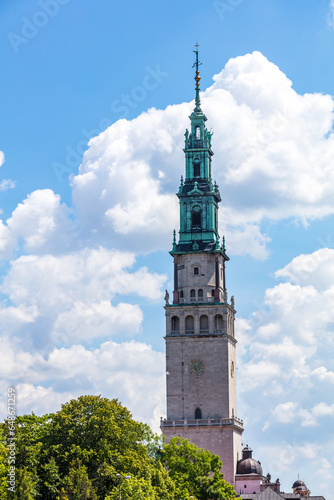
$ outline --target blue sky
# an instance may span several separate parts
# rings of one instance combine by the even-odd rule
[[[266,473],[279,476],[286,492],[299,473],[314,494],[323,494],[331,500],[334,402],[332,283],[334,279],[333,135],[333,85],[334,4],[328,0],[237,0],[165,2],[48,0],[5,2],[0,5],[0,56],[2,62],[0,104],[0,150],[4,155],[0,172],[2,223],[0,227],[1,280],[0,337],[4,361],[0,370],[1,412],[5,416],[5,395],[9,382],[17,385],[20,397],[19,412],[57,411],[61,403],[88,391],[119,398],[137,418],[156,426],[164,410],[164,329],[163,292],[172,288],[170,249],[173,229],[178,227],[178,212],[175,194],[184,168],[182,142],[194,96],[193,47],[197,41],[200,45],[202,102],[213,132],[214,170],[223,198],[220,211],[220,231],[226,235],[230,260],[227,271],[228,289],[235,296],[238,313],[239,363],[239,415],[245,422],[244,442],[252,446]]]

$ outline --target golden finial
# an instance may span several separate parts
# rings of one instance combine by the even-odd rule
[[[196,84],[196,90],[198,89],[199,91],[199,84],[201,77],[200,79],[199,72],[199,65],[203,64],[200,61],[199,63],[198,54],[198,49],[199,45],[197,42],[195,45],[196,49],[194,52],[196,55],[196,60],[194,64],[193,63],[193,67],[196,67],[196,74],[195,78]]]

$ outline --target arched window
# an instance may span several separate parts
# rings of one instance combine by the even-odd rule
[[[182,289],[180,292],[180,298],[183,298],[184,297],[184,293]]]
[[[188,334],[193,334],[194,332],[194,320],[193,316],[187,316],[185,319],[185,333]]]
[[[195,411],[195,419],[197,420],[202,419],[202,412],[200,408],[198,406]]]
[[[195,128],[195,138],[196,140],[200,140],[200,127],[198,124]]]
[[[192,230],[197,230],[201,229],[201,208],[199,205],[195,205],[192,209],[192,214],[191,212],[192,218]]]
[[[200,177],[200,162],[197,160],[195,160],[193,164],[194,170],[194,177]]]
[[[203,301],[203,291],[204,290],[200,289],[198,291],[198,297],[199,301]]]
[[[214,320],[214,325],[215,333],[223,333],[224,325],[223,319],[222,315],[218,314],[216,314]]]
[[[198,267],[194,267],[194,275],[198,275],[199,273],[199,268]]]
[[[190,302],[195,302],[196,300],[196,293],[194,289],[193,288],[190,292]]]
[[[208,333],[209,331],[209,325],[208,316],[206,315],[202,315],[200,318],[200,333]]]
[[[171,329],[172,333],[179,333],[180,329],[180,324],[179,317],[177,316],[173,316],[171,319]]]

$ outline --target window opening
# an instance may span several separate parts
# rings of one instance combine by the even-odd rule
[[[197,160],[195,163],[194,161],[194,177],[200,177],[200,164]]]
[[[202,315],[200,318],[200,333],[208,333],[209,331],[209,325],[208,316],[206,315]]]
[[[195,419],[197,420],[202,419],[202,412],[200,408],[196,408],[195,413]]]
[[[196,205],[195,205],[192,210],[192,229],[195,230],[201,229],[201,210],[200,206]]]
[[[214,323],[215,333],[223,333],[223,325],[224,327],[223,319],[222,315],[216,315],[214,319]]]
[[[195,139],[198,140],[200,139],[200,127],[198,124],[195,128]]]
[[[187,316],[185,320],[185,330],[186,334],[193,334],[194,332],[194,320],[193,316]]]

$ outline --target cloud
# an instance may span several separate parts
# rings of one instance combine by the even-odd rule
[[[269,61],[258,51],[229,60],[222,72],[214,76],[214,83],[202,93],[202,107],[209,118],[208,127],[214,129],[213,148],[214,152],[213,175],[219,184],[223,199],[220,220],[220,234],[227,236],[227,246],[232,254],[249,255],[263,260],[268,257],[271,238],[263,228],[265,221],[296,220],[306,225],[312,220],[333,214],[334,178],[332,159],[334,155],[333,114],[333,99],[330,95],[312,94],[299,95],[292,87],[292,83],[278,67]],[[152,108],[132,120],[121,119],[90,140],[78,172],[71,177],[73,208],[65,207],[58,195],[47,189],[33,192],[15,209],[11,217],[2,226],[9,231],[0,238],[0,250],[5,258],[21,243],[25,252],[43,253],[77,249],[74,245],[89,246],[100,244],[147,254],[158,249],[171,249],[173,228],[178,229],[178,203],[175,195],[184,166],[183,137],[194,104],[186,103],[168,106],[163,110]]]
[[[34,191],[21,203],[16,208],[13,212],[12,216],[6,221],[12,237],[18,240],[23,240],[25,249],[28,252],[42,251],[45,252],[50,249],[54,252],[59,247],[59,243],[65,235],[70,229],[67,207],[60,202],[60,196],[55,194],[52,190],[48,189]]]
[[[276,418],[279,422],[286,423],[290,423],[297,419],[298,413],[300,408],[299,407],[298,403],[294,402],[287,402],[276,406],[273,411],[273,413]]]
[[[319,290],[330,289],[334,282],[334,249],[322,248],[310,254],[302,254],[295,258],[286,266],[275,273],[275,276],[279,278],[284,278],[296,285],[304,284],[305,285],[312,284]]]
[[[316,376],[318,378],[322,381],[327,381],[333,384],[334,384],[334,372],[332,371],[328,371],[325,367],[321,366],[312,371],[312,375]]]
[[[247,439],[252,431],[252,441],[258,443],[256,456],[261,459],[265,470],[276,476],[284,473],[285,480],[295,481],[293,476],[303,457],[303,473],[310,483],[320,463],[322,471],[326,469],[325,465],[332,461],[332,448],[327,444],[333,441],[332,425],[334,414],[333,394],[334,372],[334,341],[333,336],[334,314],[333,305],[334,251],[326,247],[310,254],[301,254],[275,273],[276,278],[287,281],[266,290],[262,307],[248,319],[239,319],[237,325],[241,325],[241,336],[238,335],[238,390],[240,397],[238,416],[246,420]],[[324,483],[324,492],[330,483]]]
[[[135,256],[129,252],[120,252],[101,248],[89,249],[58,256],[48,254],[41,256],[34,255],[22,256],[12,262],[0,288],[6,300],[0,310],[1,323],[6,326],[6,335],[14,335],[23,339],[27,347],[46,348],[49,344],[54,345],[90,341],[95,338],[105,338],[121,333],[134,335],[140,331],[143,315],[139,305],[124,301],[127,296],[138,296],[150,300],[162,299],[162,287],[166,279],[164,275],[152,273],[144,266],[134,270]]]
[[[8,258],[12,255],[14,250],[27,252],[42,253],[51,252],[56,253],[60,251],[68,250],[73,243],[74,236],[78,236],[74,225],[69,217],[70,212],[67,206],[61,203],[60,196],[55,194],[52,190],[48,189],[37,190],[30,194],[23,202],[18,204],[11,216],[4,224],[1,220],[0,229],[0,255],[3,259]]]
[[[325,404],[327,403],[322,402],[313,407],[312,411],[314,415],[319,417],[328,416],[334,416],[334,404],[330,405]]]
[[[299,95],[293,90],[291,81],[258,51],[229,60],[224,69],[214,77],[214,84],[202,93],[202,107],[209,118],[208,126],[214,130],[213,147],[215,154],[213,167],[214,177],[218,180],[223,197],[221,223],[221,233],[228,236],[227,243],[233,253],[249,254],[264,260],[268,255],[267,245],[270,241],[270,235],[264,234],[261,227],[265,220],[297,219],[305,225],[311,220],[333,214],[334,176],[332,160],[334,154],[333,117],[333,101],[330,95],[312,94]],[[130,121],[123,119],[116,122],[98,136],[91,139],[78,173],[72,178],[73,198],[81,227],[103,243],[106,238],[117,239],[119,245],[131,245],[139,251],[147,251],[171,245],[171,230],[178,227],[178,212],[175,191],[184,168],[183,136],[193,104],[183,103],[169,106],[163,110],[151,109]],[[88,206],[87,199],[92,201]]]
[[[329,8],[329,12],[327,18],[328,25],[331,27],[334,27],[334,0],[330,0]]]
[[[5,179],[0,182],[0,191],[3,192],[9,189],[13,189],[16,185],[15,181],[13,181],[9,179]]]
[[[106,397],[112,398],[116,397],[133,412],[136,419],[149,423],[156,432],[158,429],[160,416],[164,415],[165,389],[164,355],[153,351],[151,347],[143,343],[132,341],[118,344],[109,340],[96,349],[87,349],[80,345],[75,345],[69,348],[55,348],[45,359],[39,354],[29,355],[17,349],[9,342],[1,348],[7,362],[1,366],[0,377],[0,389],[2,393],[1,401],[5,401],[8,384],[4,381],[10,377],[17,389],[19,405],[19,413],[29,413],[33,411],[38,414],[53,411],[57,411],[62,403],[83,394],[102,394]],[[6,407],[0,405],[0,411],[4,419],[6,414]]]
[[[3,179],[0,183],[0,192],[3,192],[9,189],[13,189],[15,187],[16,183],[10,179]],[[0,167],[4,164],[5,160],[5,156],[3,152],[1,150],[0,153]]]

